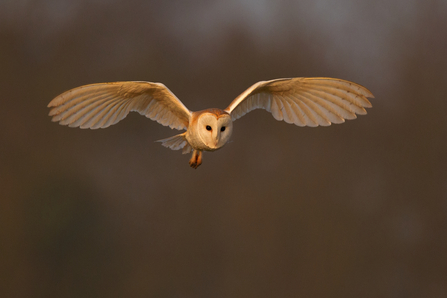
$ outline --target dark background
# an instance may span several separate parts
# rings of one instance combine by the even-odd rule
[[[447,297],[447,48],[447,1],[395,0],[212,1],[50,0],[43,1],[1,0],[0,9],[0,297]],[[350,80],[368,87],[375,96],[367,116],[329,127],[301,128],[277,121],[263,110],[256,110],[235,122],[232,142],[218,152],[204,154],[204,164],[195,171],[188,166],[190,156],[166,149],[153,141],[179,133],[133,113],[117,125],[104,130],[72,129],[49,121],[47,103],[58,94],[83,84],[124,80],[163,82],[193,111],[212,107],[225,108],[236,96],[258,80],[303,76],[328,76]]]

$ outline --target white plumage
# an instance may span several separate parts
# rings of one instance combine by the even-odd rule
[[[72,89],[54,98],[49,104],[52,121],[72,127],[88,128],[92,129],[105,128],[118,122],[127,116],[128,112],[135,111],[163,125],[180,130],[186,129],[186,132],[160,141],[162,145],[174,150],[183,149],[183,153],[194,152],[189,164],[196,169],[202,163],[202,151],[214,151],[224,146],[231,137],[232,129],[232,122],[255,109],[264,109],[271,113],[275,119],[300,126],[327,126],[333,123],[341,123],[348,119],[356,119],[356,114],[363,115],[371,105],[367,98],[374,97],[368,89],[355,83],[339,79],[329,78],[287,78],[257,82],[232,101],[225,110],[213,108],[195,112],[189,111],[183,104],[167,87],[160,83],[140,82],[118,82],[87,85]]]

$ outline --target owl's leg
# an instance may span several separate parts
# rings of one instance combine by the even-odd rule
[[[196,150],[194,150],[191,158],[189,162],[189,163],[192,168],[197,169],[202,163],[202,151]]]

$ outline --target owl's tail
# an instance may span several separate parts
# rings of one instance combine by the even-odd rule
[[[186,134],[186,132],[184,132],[184,133],[173,136],[172,137],[156,141],[157,142],[161,142],[163,147],[169,148],[173,150],[177,150],[182,149],[182,154],[186,154],[191,152],[192,148],[185,138]]]

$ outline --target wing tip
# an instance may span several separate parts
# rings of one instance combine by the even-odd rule
[[[367,98],[375,98],[375,97],[370,90],[363,86],[359,84],[358,85],[362,87],[363,94],[362,95]]]
[[[371,108],[373,107],[371,103],[367,98],[373,98],[375,97],[362,96],[362,100],[363,104],[362,106],[365,108]]]
[[[55,107],[59,105],[59,102],[58,101],[60,100],[61,94],[55,97],[49,102],[47,106],[48,108]]]

